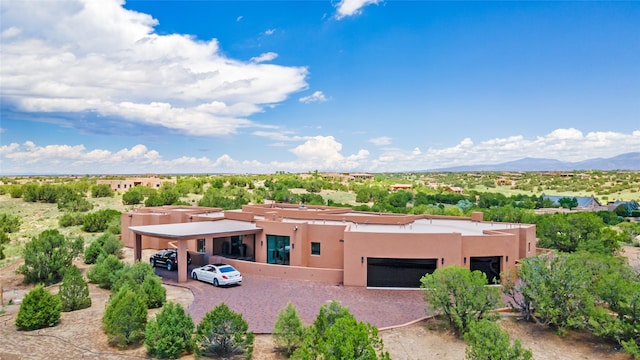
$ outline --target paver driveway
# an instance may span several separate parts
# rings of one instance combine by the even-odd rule
[[[358,320],[370,323],[379,328],[400,325],[425,317],[425,305],[422,292],[418,290],[388,290],[338,286],[314,281],[284,280],[277,278],[251,274],[245,276],[242,285],[216,288],[210,284],[190,279],[186,282],[179,285],[187,287],[194,293],[194,301],[188,310],[196,324],[203,318],[206,313],[221,303],[225,303],[233,310],[242,314],[249,325],[249,330],[255,333],[271,333],[279,311],[290,301],[295,305],[301,318],[305,324],[311,324],[317,316],[320,306],[335,299],[348,308]],[[156,268],[156,273],[163,278],[163,282],[177,286],[177,273]]]

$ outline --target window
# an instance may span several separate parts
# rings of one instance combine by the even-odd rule
[[[320,255],[320,243],[318,242],[311,242],[311,255]]]
[[[202,253],[206,252],[205,248],[206,240],[204,239],[197,239],[197,252]]]
[[[290,236],[267,235],[267,263],[272,264],[289,265],[290,245]]]

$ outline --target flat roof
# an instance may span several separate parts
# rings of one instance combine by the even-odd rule
[[[353,223],[349,230],[353,232],[368,232],[391,233],[459,233],[465,236],[474,235],[483,235],[484,231],[488,231],[492,230],[497,231],[522,227],[527,227],[531,225],[526,224],[479,222],[468,220],[440,219],[419,219],[413,222],[403,225],[371,224]]]
[[[502,223],[494,222],[479,222],[463,219],[418,219],[413,222],[405,224],[371,224],[348,221],[326,220],[298,219],[284,218],[281,222],[296,223],[305,223],[317,225],[337,225],[350,226],[348,231],[355,232],[399,233],[430,234],[459,233],[465,236],[474,235],[483,235],[484,231],[491,230],[497,231],[530,226],[529,224]]]
[[[157,225],[131,226],[128,228],[135,233],[143,235],[165,238],[173,238],[180,239],[193,238],[201,236],[233,234],[244,234],[257,233],[263,229],[252,222],[224,219],[215,221],[204,221],[184,223],[163,224]]]

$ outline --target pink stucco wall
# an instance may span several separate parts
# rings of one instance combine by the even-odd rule
[[[447,233],[413,233],[403,226],[421,218],[462,220],[478,223],[482,222],[482,213],[474,213],[471,218],[446,217],[359,213],[342,208],[317,207],[302,209],[297,205],[277,204],[275,206],[263,205],[248,205],[243,207],[243,211],[224,212],[224,216],[212,217],[203,215],[221,210],[219,209],[192,207],[166,207],[138,209],[122,215],[122,238],[126,246],[133,246],[135,235],[127,227],[134,226],[196,221],[214,221],[222,218],[253,222],[262,230],[255,234],[255,249],[253,241],[245,241],[255,257],[255,262],[223,258],[225,262],[235,264],[245,272],[290,278],[317,280],[340,283],[349,286],[367,286],[367,258],[437,259],[437,267],[452,265],[469,266],[470,261],[464,262],[464,258],[491,256],[501,256],[501,272],[513,268],[519,258],[535,255],[536,249],[535,226],[523,224],[489,224],[491,229],[476,235],[464,235],[454,231]],[[267,264],[267,235],[290,236],[290,266]],[[377,224],[402,225],[403,231],[394,231],[390,226],[387,232],[357,231],[358,224]],[[167,248],[170,240],[143,236],[142,248]],[[209,262],[215,262],[213,253],[220,254],[222,241],[216,238],[215,247],[209,236],[206,243],[206,252],[211,255]],[[311,255],[311,242],[320,242],[320,255]],[[186,240],[184,247],[195,252],[197,244],[195,239]]]

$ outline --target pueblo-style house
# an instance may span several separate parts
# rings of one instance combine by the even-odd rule
[[[484,272],[489,280],[499,279],[501,273],[514,268],[519,259],[536,254],[536,232],[535,225],[483,221],[483,214],[477,211],[469,218],[426,215],[406,215],[358,212],[347,208],[282,204],[263,205],[244,205],[241,210],[224,211],[216,208],[176,206],[139,208],[122,215],[122,238],[126,246],[133,248],[136,259],[141,260],[142,249],[160,249],[175,247],[178,251],[178,282],[188,281],[187,251],[191,256],[194,266],[198,264],[224,262],[231,264],[248,276],[252,274],[328,282],[347,286],[376,287],[418,287],[422,276],[439,268],[455,264]]]

